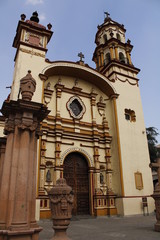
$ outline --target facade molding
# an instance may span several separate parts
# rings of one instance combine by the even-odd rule
[[[66,75],[76,76],[77,77],[82,78],[88,82],[90,82],[97,86],[99,88],[105,93],[109,96],[114,95],[112,94],[117,94],[116,90],[112,84],[110,82],[107,77],[103,75],[94,69],[90,68],[92,67],[88,67],[81,65],[77,64],[79,63],[61,61],[53,62],[47,61],[50,65],[44,68],[41,73],[46,75],[48,76],[57,75],[61,75],[65,74]]]
[[[93,161],[91,157],[88,152],[81,148],[77,147],[73,147],[68,149],[62,154],[60,164],[63,165],[65,159],[68,154],[74,152],[78,152],[82,154],[86,159],[88,162],[89,167],[94,167]]]

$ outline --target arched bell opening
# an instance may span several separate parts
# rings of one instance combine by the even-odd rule
[[[108,52],[105,56],[104,65],[107,65],[111,60],[110,52],[109,54]]]
[[[124,54],[121,52],[119,52],[119,61],[122,63],[126,63]]]

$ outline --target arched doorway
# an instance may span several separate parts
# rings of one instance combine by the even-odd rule
[[[63,177],[66,179],[68,185],[72,187],[74,194],[74,199],[73,214],[76,215],[82,215],[89,214],[89,183],[88,168],[88,164],[84,156],[77,152],[73,152],[69,154],[68,154],[64,161]]]

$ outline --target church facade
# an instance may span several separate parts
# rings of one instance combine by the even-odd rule
[[[29,20],[25,20],[25,15],[21,14],[21,19],[18,24],[17,31],[12,45],[17,49],[15,59],[15,67],[10,99],[15,100],[20,97],[19,90],[20,80],[30,71],[37,84],[33,101],[43,103],[47,106],[50,111],[49,115],[41,124],[42,135],[39,140],[37,156],[37,210],[42,218],[50,218],[49,200],[47,192],[56,182],[57,178],[64,177],[72,188],[75,196],[73,214],[88,214],[97,216],[118,214],[123,215],[142,214],[142,197],[147,199],[149,212],[154,211],[154,203],[150,196],[153,192],[152,175],[149,166],[149,158],[143,113],[140,95],[138,74],[140,70],[133,65],[131,58],[132,45],[130,41],[125,39],[125,27],[113,20],[107,14],[103,24],[98,27],[95,39],[96,46],[93,56],[93,60],[96,64],[95,70],[83,62],[83,53],[79,54],[80,58],[79,62],[59,61],[51,61],[46,58],[47,44],[52,36],[51,23],[45,27],[39,23],[37,12]]]

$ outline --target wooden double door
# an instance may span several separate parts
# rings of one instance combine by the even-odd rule
[[[84,215],[89,214],[89,181],[88,168],[88,164],[84,156],[79,153],[75,152],[68,154],[64,161],[64,165],[63,176],[66,180],[68,185],[72,187],[74,195],[74,203],[72,215]]]

